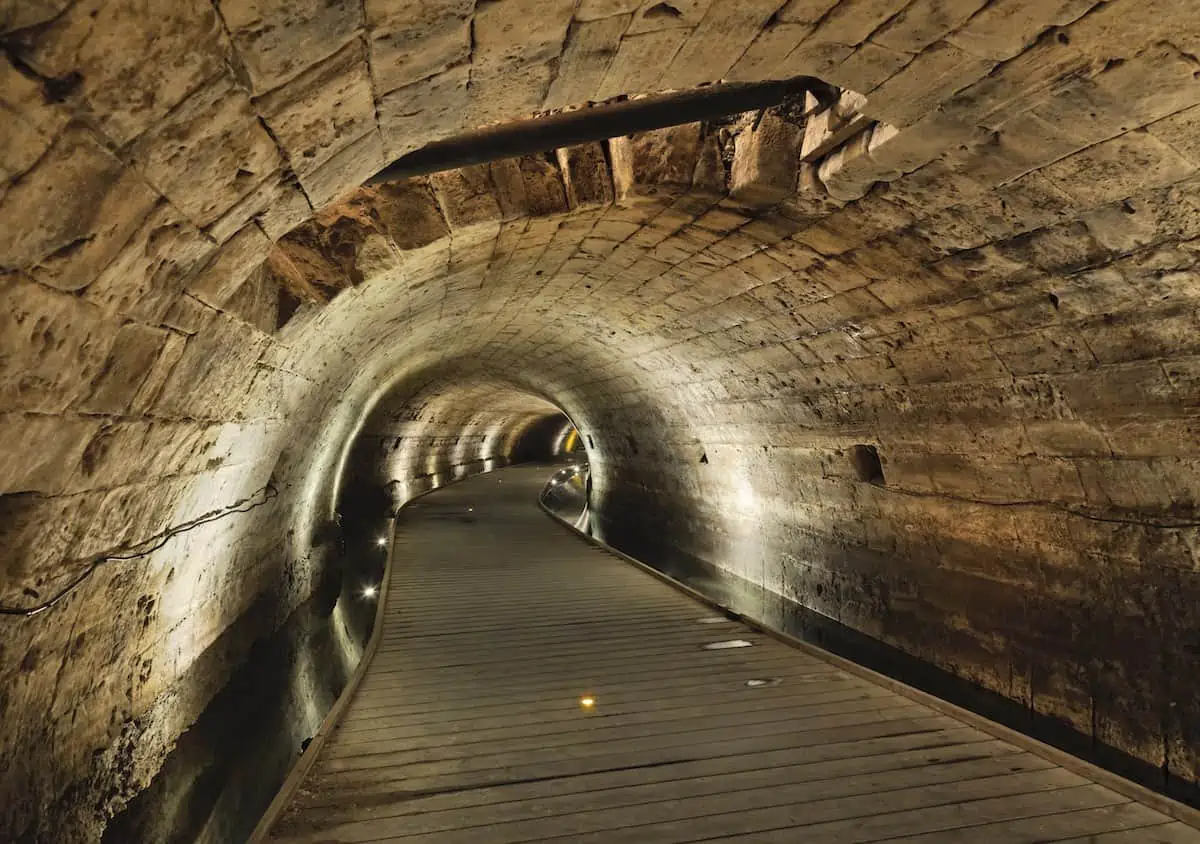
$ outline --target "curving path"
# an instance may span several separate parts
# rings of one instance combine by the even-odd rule
[[[620,558],[590,546],[547,518],[534,503],[548,471],[519,467],[477,477],[415,502],[397,525],[391,589],[380,648],[351,706],[273,832],[272,841],[490,844],[542,841],[604,844],[707,841],[837,843],[886,841],[988,844],[1061,841],[1095,844],[1200,842],[1200,832],[1125,796],[956,719],[720,616]],[[750,647],[709,650],[706,644],[739,639]]]

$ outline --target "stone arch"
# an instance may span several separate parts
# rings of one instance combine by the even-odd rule
[[[2,619],[3,755],[38,795],[0,794],[5,832],[54,816],[92,840],[108,814],[144,783],[244,650],[238,646],[193,680],[181,681],[255,607],[247,641],[266,632],[312,592],[325,561],[308,528],[333,507],[333,479],[367,411],[395,383],[439,373],[506,380],[556,403],[579,421],[597,458],[596,489],[614,523],[650,518],[691,538],[685,550],[1023,704],[1190,783],[1196,781],[1197,694],[1179,669],[1195,619],[1196,237],[1200,237],[1194,16],[1183,0],[983,4],[936,16],[920,5],[793,2],[679,3],[665,16],[648,0],[449,2],[424,19],[385,3],[154,3],[150,6],[32,3],[0,13],[4,153],[0,163],[0,357],[3,601],[36,607],[108,554],[137,554],[152,538],[231,507],[256,506],[187,532],[134,565],[102,565],[73,596],[43,614]],[[689,126],[361,191],[358,186],[390,158],[465,129],[618,96],[810,73],[843,88],[837,104],[798,121],[786,110],[715,126]],[[876,446],[888,483],[862,483],[846,453],[863,442]]]

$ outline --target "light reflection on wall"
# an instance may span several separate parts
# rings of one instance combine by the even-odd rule
[[[711,444],[705,449],[706,463],[696,465],[693,476],[704,500],[724,503],[721,509],[704,514],[719,529],[713,532],[720,538],[716,548],[686,548],[689,552],[704,559],[719,561],[718,566],[729,573],[760,584],[766,569],[762,536],[763,513],[771,504],[758,493],[764,477],[770,470],[761,458],[761,450]]]
[[[395,506],[417,494],[479,472],[491,471],[515,460],[525,438],[543,421],[561,416],[561,410],[545,399],[509,384],[485,379],[442,384],[411,392],[399,388],[364,429],[365,439],[374,444]],[[371,445],[364,445],[358,460],[369,463]],[[556,450],[549,433],[544,448],[546,455]],[[570,431],[567,423],[562,432]]]

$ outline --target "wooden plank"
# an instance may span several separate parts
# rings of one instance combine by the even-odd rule
[[[746,812],[734,809],[718,815],[615,829],[603,833],[578,835],[570,833],[540,840],[584,844],[684,844],[702,827],[709,837],[727,836],[722,841],[763,844],[794,844],[800,839],[806,844],[859,844],[908,834],[1046,814],[1054,807],[1089,808],[1127,802],[1125,798],[1094,784],[1055,789],[1049,784],[1052,779],[1041,772],[957,784],[946,788],[933,787],[910,792],[879,795],[867,800],[858,797],[813,804],[773,807]]]
[[[1068,839],[1062,839],[1057,844],[1192,844],[1196,839],[1196,828],[1177,821],[1164,824],[1141,827],[1118,832],[1091,834],[1084,830],[1077,830],[1085,833],[1086,837],[1075,837]]]
[[[1197,831],[1180,823],[1174,831],[1162,823],[1162,815],[1133,801],[1115,805],[1064,813],[1056,813],[986,825],[966,827],[899,839],[907,844],[949,844],[969,839],[972,844],[1039,844],[1052,841],[1061,842],[1063,835],[1086,836],[1072,839],[1081,844],[1120,844],[1153,844],[1157,842],[1195,842]]]
[[[770,784],[800,782],[809,779],[834,779],[851,774],[1006,757],[1015,758],[1008,746],[998,741],[960,743],[952,741],[935,747],[907,741],[917,749],[906,749],[895,741],[891,750],[841,758],[825,757],[816,761],[786,750],[745,756],[733,756],[650,769],[627,770],[408,798],[376,803],[371,818],[460,813],[465,809],[476,809],[469,816],[475,822],[500,822],[541,815],[547,809],[573,805],[572,801],[591,801],[594,809],[643,802],[643,787],[685,788],[688,794],[720,793],[728,785],[745,785],[749,776],[768,779]],[[360,813],[356,806],[326,805],[320,815],[331,825],[355,821]]]
[[[879,840],[1017,842],[1098,835],[1119,844],[1121,831],[1170,836],[1162,842],[1200,844],[1200,834],[1113,791],[866,678],[729,620],[701,625],[713,612],[632,565],[583,543],[545,519],[532,503],[545,471],[518,469],[468,481],[415,503],[397,525],[389,602],[383,610],[382,639],[359,690],[272,834],[277,842],[437,841],[441,844],[512,844],[541,841],[647,844],[696,840],[846,842]],[[703,644],[745,638],[752,647],[705,651]],[[760,689],[745,684],[757,676],[781,681]],[[580,707],[584,693],[595,694],[595,706]]]
[[[873,757],[874,766],[860,766],[860,773],[839,776],[814,772],[813,776],[794,778],[777,769],[715,779],[685,779],[602,792],[594,792],[536,804],[506,804],[507,811],[465,813],[458,811],[423,814],[417,817],[381,818],[341,825],[323,832],[337,841],[362,842],[400,836],[449,844],[513,844],[560,835],[566,828],[574,835],[665,821],[672,818],[695,819],[728,812],[745,812],[764,806],[791,805],[819,816],[823,802],[870,795],[872,801],[906,792],[913,794],[970,776],[979,779],[1016,776],[1012,771],[1037,772],[1054,766],[1027,753],[1022,756],[890,769],[886,757]]]

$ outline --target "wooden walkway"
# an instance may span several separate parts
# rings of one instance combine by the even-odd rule
[[[1059,841],[1095,844],[1200,844],[1200,832],[1123,795],[807,653],[728,621],[642,570],[585,542],[549,520],[534,503],[547,469],[510,469],[472,479],[422,499],[406,511],[396,530],[393,571],[381,645],[356,696],[271,835],[274,842],[438,842],[442,844],[725,842],[894,842],[1005,844]],[[711,647],[739,640],[749,647]]]

